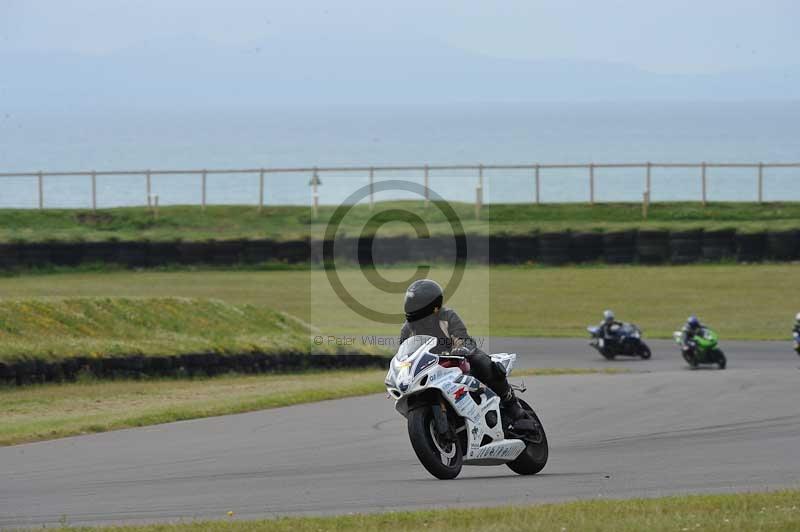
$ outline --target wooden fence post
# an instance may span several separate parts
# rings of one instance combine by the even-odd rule
[[[702,205],[706,207],[707,201],[707,194],[706,185],[707,187],[706,180],[707,182],[706,175],[706,164],[704,161],[701,165],[702,189]]]
[[[264,201],[264,169],[262,168],[259,175],[259,204],[258,211],[259,213],[263,211]]]
[[[535,168],[535,202],[538,206],[540,203],[540,165],[536,163]]]
[[[147,203],[148,207],[151,207],[151,193],[152,195],[151,188],[151,171],[147,169],[146,174],[146,183]]]
[[[374,207],[374,168],[370,167],[369,172],[369,207],[372,211]]]
[[[652,164],[651,162],[647,162],[646,167],[646,183],[645,190],[649,192],[650,192],[651,188],[651,174]]]
[[[594,180],[594,164],[590,163],[589,167],[590,173],[590,205],[594,205],[595,201]]]
[[[43,173],[40,171],[38,174],[38,205],[40,210],[44,208],[44,204],[43,183]]]
[[[96,180],[96,171],[93,170],[91,174],[92,182],[92,209],[95,210],[97,209],[97,203]]]
[[[758,166],[758,202],[759,204],[763,203],[763,164],[761,161]]]
[[[202,177],[201,184],[202,190],[201,207],[204,211],[206,207],[206,197],[207,175],[207,171],[203,169],[202,173]]]
[[[318,175],[318,171],[316,167],[313,169],[313,173],[311,181],[312,191],[312,204],[313,218],[316,219],[318,218],[319,199],[318,186],[320,182]]]
[[[429,178],[429,166],[426,164],[424,168],[424,192],[425,196],[424,207],[428,207],[430,201]]]
[[[483,165],[481,164],[478,169],[479,171],[479,178],[478,185],[476,188],[476,193],[475,214],[476,220],[480,220],[480,212],[482,207],[483,193]]]

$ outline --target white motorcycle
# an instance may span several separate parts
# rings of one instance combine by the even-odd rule
[[[533,430],[518,434],[512,425],[503,420],[498,396],[474,377],[467,374],[468,364],[464,357],[432,353],[438,342],[434,336],[412,336],[401,344],[391,363],[385,382],[389,395],[396,400],[396,410],[405,417],[412,446],[422,465],[434,476],[440,479],[453,479],[460,473],[463,465],[507,465],[513,471],[522,475],[533,475],[545,468],[549,451],[545,432],[537,415],[526,402],[518,400],[533,421]],[[491,354],[492,360],[504,366],[507,375],[512,370],[517,354]]]

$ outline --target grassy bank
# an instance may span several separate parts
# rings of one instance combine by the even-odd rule
[[[156,220],[146,208],[119,208],[94,211],[68,209],[38,210],[0,209],[0,242],[63,240],[177,240],[192,241],[212,239],[266,238],[283,240],[322,235],[335,207],[322,207],[318,218],[314,219],[309,207],[267,207],[260,213],[252,206],[210,206],[204,211],[196,206],[161,207]],[[642,219],[640,203],[569,204],[545,204],[486,205],[481,212],[481,221],[475,221],[474,205],[454,202],[452,206],[468,233],[529,233],[533,231],[590,230],[615,230],[641,227],[654,229],[731,228],[747,231],[770,229],[800,228],[800,202],[758,204],[754,203],[711,203],[704,207],[697,203],[658,203],[651,205],[647,222]],[[345,234],[358,235],[369,218],[384,209],[400,209],[414,213],[424,220],[432,234],[451,234],[450,224],[436,207],[424,208],[421,202],[378,202],[373,212],[365,205],[355,206],[344,220],[341,229]],[[391,223],[383,227],[381,234],[412,234],[412,229],[404,223]]]
[[[252,352],[277,353],[309,351],[311,329],[308,324],[286,314],[261,306],[231,303],[219,300],[170,297],[137,298],[119,297],[5,300],[0,303],[0,362],[9,363],[28,358],[52,361],[78,356],[103,357],[140,354],[165,356],[201,352],[232,353]],[[334,351],[322,345],[321,350]]]
[[[626,266],[545,268],[541,267],[468,267],[459,289],[448,303],[460,313],[474,335],[541,336],[582,337],[587,324],[599,321],[604,308],[614,309],[620,318],[640,324],[648,337],[669,337],[693,311],[720,333],[723,342],[728,339],[785,339],[799,308],[794,297],[800,265],[706,265],[655,267]],[[219,299],[233,305],[269,306],[286,312],[331,334],[398,334],[400,324],[377,323],[350,311],[333,291],[323,271],[246,272],[198,271],[194,272],[133,272],[62,274],[0,278],[0,298],[107,296],[185,297]],[[342,282],[357,300],[383,312],[399,312],[403,294],[387,294],[371,286],[357,268],[339,271]],[[387,268],[380,271],[386,278],[400,282],[414,274],[410,268]],[[430,276],[446,283],[451,271],[432,268]]]
[[[800,527],[800,490],[785,490],[766,493],[676,496],[652,499],[596,500],[544,505],[405,512],[368,515],[353,515],[337,517],[283,518],[273,520],[237,522],[234,516],[225,521],[102,528],[70,528],[70,530],[112,530],[120,532],[134,532],[275,531],[308,532],[357,530],[361,532],[389,530],[402,531],[548,531],[562,532],[571,531],[696,531],[794,531]]]
[[[384,392],[385,370],[354,371],[350,370],[288,375],[237,375],[189,380],[175,379],[160,379],[141,381],[100,381],[88,380],[75,383],[20,387],[0,387],[3,421],[0,425],[0,446],[126,428],[294,405],[304,403]],[[606,370],[548,368],[550,369],[517,371],[514,376],[544,376],[574,374],[612,374],[625,372],[619,368]]]

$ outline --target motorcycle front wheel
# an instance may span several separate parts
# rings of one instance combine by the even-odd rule
[[[719,369],[725,369],[726,367],[726,358],[722,350],[715,350],[716,360],[717,366],[718,364]]]
[[[541,471],[545,466],[547,462],[549,454],[549,449],[546,435],[542,424],[538,417],[529,404],[518,398],[519,403],[526,412],[534,418],[539,426],[539,433],[533,436],[527,443],[526,448],[520,456],[513,461],[506,464],[513,472],[522,475],[532,475]]]
[[[438,479],[446,480],[456,478],[461,470],[463,463],[462,449],[455,438],[450,441],[446,441],[438,434],[432,409],[439,406],[425,406],[408,412],[407,427],[411,443],[417,457],[428,472]]]
[[[642,358],[640,359],[646,360],[651,358],[651,352],[649,347],[643,342],[639,345],[638,351],[638,355]]]

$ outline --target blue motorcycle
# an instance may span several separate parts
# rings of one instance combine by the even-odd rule
[[[614,327],[610,330],[610,336],[607,338],[602,335],[600,327],[593,326],[586,327],[591,336],[590,345],[596,349],[603,357],[609,360],[613,360],[617,356],[628,356],[639,357],[646,360],[651,358],[651,350],[641,338],[642,334],[640,330],[635,324],[624,323],[620,326]]]
[[[796,331],[793,332],[794,342],[794,349],[799,356],[800,354],[800,332]]]

